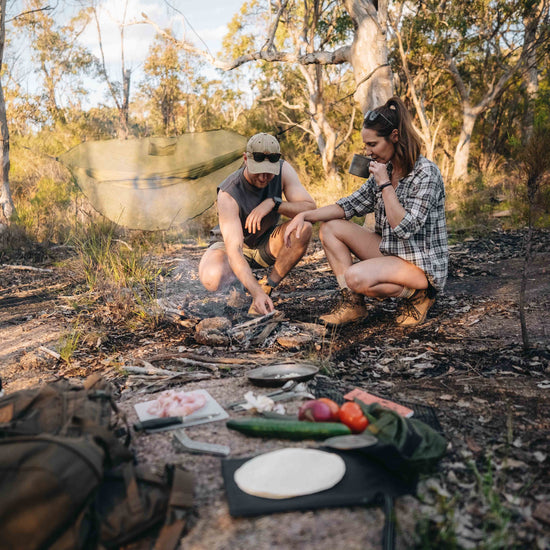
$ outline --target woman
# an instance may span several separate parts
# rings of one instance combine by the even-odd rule
[[[435,300],[435,294],[443,289],[447,277],[448,249],[444,207],[445,193],[441,174],[437,166],[420,154],[420,140],[413,128],[411,117],[401,99],[393,97],[382,106],[366,113],[361,134],[365,145],[365,153],[373,159],[370,163],[370,177],[359,190],[331,205],[297,214],[285,230],[285,241],[289,242],[291,233],[296,230],[296,239],[308,222],[324,222],[320,229],[320,238],[329,262],[340,286],[342,297],[341,303],[330,313],[321,317],[321,321],[329,326],[341,326],[364,318],[368,314],[363,300],[364,296],[382,299],[388,297],[404,298],[404,304],[396,323],[402,326],[414,326],[422,323]],[[348,220],[355,216],[362,216],[371,212],[375,212],[375,232],[370,231]],[[354,255],[359,261],[354,263]]]

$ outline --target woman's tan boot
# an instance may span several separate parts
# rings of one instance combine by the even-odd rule
[[[320,317],[320,322],[329,327],[340,327],[364,319],[367,315],[367,310],[364,304],[364,299],[363,295],[352,292],[350,289],[346,288],[341,290],[341,301],[331,312]]]
[[[420,289],[415,291],[412,297],[403,300],[403,303],[401,307],[401,312],[396,321],[397,324],[403,327],[413,327],[421,324],[425,321],[429,310],[435,302],[435,298],[431,296],[427,289]]]

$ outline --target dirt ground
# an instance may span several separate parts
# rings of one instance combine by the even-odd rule
[[[251,390],[260,395],[269,390],[251,385],[245,373],[255,366],[293,360],[311,362],[322,368],[316,380],[339,395],[356,386],[398,402],[427,407],[434,411],[448,442],[448,452],[436,473],[421,480],[417,496],[400,497],[396,502],[397,548],[550,548],[550,491],[548,431],[550,427],[549,309],[550,232],[540,231],[534,236],[535,249],[528,275],[526,313],[531,350],[523,351],[518,309],[518,300],[523,260],[524,233],[498,231],[482,239],[470,239],[451,246],[450,279],[423,326],[405,330],[393,326],[398,301],[372,302],[367,320],[337,332],[324,332],[315,320],[333,305],[337,287],[318,241],[312,241],[307,255],[277,289],[273,301],[284,316],[271,333],[255,342],[232,339],[221,345],[199,343],[195,327],[202,319],[224,315],[234,326],[246,320],[247,303],[240,308],[228,307],[226,293],[207,294],[198,281],[197,266],[204,248],[192,243],[168,248],[154,260],[162,270],[162,307],[180,311],[154,326],[122,323],[115,308],[82,305],[83,282],[68,263],[57,264],[64,250],[22,251],[0,263],[0,374],[7,393],[65,376],[77,380],[99,370],[118,387],[120,405],[132,421],[137,420],[133,404],[150,399],[153,392],[172,387],[205,388],[223,407]],[[139,460],[161,466],[167,462],[183,464],[196,474],[196,505],[190,528],[180,547],[188,549],[357,549],[380,548],[384,517],[380,506],[333,508],[234,519],[229,513],[218,457],[177,452],[169,432],[150,435],[136,435],[132,443]],[[231,458],[249,456],[289,445],[281,440],[249,438],[228,430],[222,421],[187,429],[191,437],[231,446]],[[171,380],[127,376],[122,367],[146,365],[186,372]],[[68,362],[55,355],[76,329],[81,337]],[[286,403],[288,413],[294,413],[299,405],[297,400]],[[313,441],[291,446],[317,446]],[[190,367],[183,359],[198,358]]]

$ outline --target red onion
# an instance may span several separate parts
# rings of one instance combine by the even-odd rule
[[[298,414],[299,420],[304,420],[312,422],[328,422],[332,420],[332,412],[330,408],[327,404],[317,400],[311,400],[304,403],[300,408]]]

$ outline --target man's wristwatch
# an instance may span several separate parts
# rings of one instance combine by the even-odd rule
[[[277,212],[282,202],[282,198],[280,197],[271,197],[274,202],[275,203],[273,208],[272,211]]]

